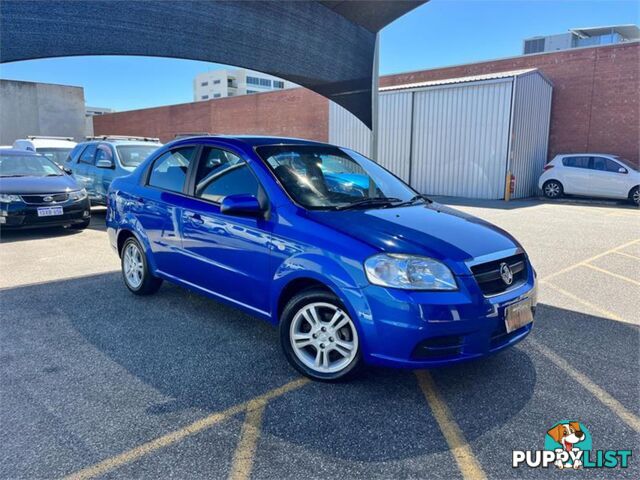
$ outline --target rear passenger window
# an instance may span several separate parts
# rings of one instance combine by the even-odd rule
[[[218,203],[227,195],[236,194],[245,194],[258,196],[259,185],[256,179],[246,162],[239,157],[227,151],[215,148],[209,148],[204,151],[197,173],[195,187],[195,196],[207,200]]]
[[[79,162],[82,163],[93,165],[94,163],[94,157],[96,150],[96,145],[94,144],[90,144],[82,153],[79,159]]]
[[[586,169],[589,168],[589,157],[564,157],[563,160],[563,164],[565,167],[584,168]]]
[[[195,153],[195,147],[185,147],[167,152],[159,157],[154,163],[149,178],[148,185],[165,190],[182,193],[189,165]]]

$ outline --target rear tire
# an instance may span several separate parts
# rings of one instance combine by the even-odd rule
[[[635,186],[631,191],[629,195],[629,198],[634,205],[639,206],[640,206],[640,186]]]
[[[152,275],[145,255],[144,250],[138,241],[135,237],[129,237],[125,242],[122,248],[121,255],[121,264],[124,283],[131,292],[137,295],[148,295],[156,293],[162,284],[162,280]]]
[[[563,193],[563,187],[561,183],[555,180],[550,180],[545,182],[543,186],[543,193],[546,198],[551,199],[557,199],[562,197]]]
[[[318,289],[311,289],[300,292],[289,301],[283,311],[280,321],[280,341],[285,356],[291,365],[302,374],[314,380],[329,382],[343,381],[354,377],[362,368],[361,342],[355,324],[338,298],[332,293]]]

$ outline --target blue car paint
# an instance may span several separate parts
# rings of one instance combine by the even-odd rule
[[[517,343],[530,332],[531,323],[497,343],[492,343],[492,335],[504,322],[505,308],[525,298],[532,298],[535,306],[536,286],[535,273],[527,258],[527,279],[521,286],[491,297],[483,295],[470,270],[471,261],[488,261],[524,251],[510,235],[484,221],[438,204],[379,209],[337,211],[314,211],[301,208],[290,199],[268,167],[255,153],[254,147],[281,143],[309,145],[316,143],[302,140],[262,137],[204,137],[176,141],[161,148],[130,175],[113,180],[108,199],[107,227],[111,245],[117,249],[119,235],[133,233],[143,246],[155,275],[234,306],[274,324],[278,324],[280,296],[286,287],[296,280],[309,279],[323,283],[338,296],[355,322],[360,338],[365,362],[374,365],[416,368],[446,365],[491,354]],[[150,162],[171,148],[195,144],[224,148],[245,159],[263,187],[270,203],[269,218],[259,219],[221,214],[217,205],[177,193],[164,192],[144,185],[144,175]],[[456,275],[459,290],[444,292],[412,291],[381,287],[368,283],[362,263],[369,257],[379,252],[419,254],[443,261]],[[441,359],[414,359],[411,354],[418,343],[429,338],[457,335],[464,339],[459,354]],[[202,222],[193,225],[188,218],[198,213]]]

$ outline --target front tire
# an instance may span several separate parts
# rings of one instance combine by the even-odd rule
[[[314,380],[330,382],[348,379],[356,375],[362,368],[361,344],[355,324],[338,298],[333,294],[323,290],[314,289],[301,292],[292,298],[285,307],[280,320],[280,340],[285,356],[291,365],[304,375]]]
[[[563,196],[563,187],[561,183],[555,180],[550,180],[545,182],[543,186],[543,193],[546,198],[551,199],[557,199]]]
[[[130,237],[125,242],[122,248],[121,259],[122,272],[124,283],[131,292],[137,295],[149,295],[157,292],[162,283],[162,279],[157,278],[151,274],[143,248],[135,237]]]

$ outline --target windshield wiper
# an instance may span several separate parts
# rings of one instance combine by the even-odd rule
[[[20,174],[13,174],[11,175],[0,175],[1,178],[21,177],[27,176],[28,175]]]
[[[395,202],[400,202],[401,200],[397,198],[391,197],[375,197],[373,198],[368,198],[351,203],[335,207],[336,210],[343,210],[361,207],[364,206],[387,205],[391,205]]]
[[[419,201],[423,201],[427,203],[433,203],[433,200],[422,194],[417,194],[410,199],[400,203],[393,206],[396,207],[400,207],[414,204]]]

